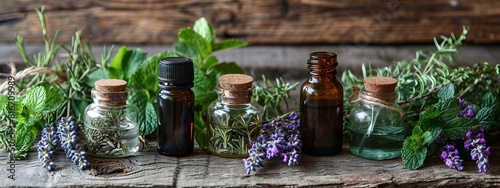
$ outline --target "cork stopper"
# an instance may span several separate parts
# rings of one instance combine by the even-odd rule
[[[370,77],[363,79],[365,90],[369,92],[380,93],[386,93],[394,91],[397,84],[397,80],[393,78],[388,77],[384,77],[377,76],[373,77]]]
[[[365,91],[372,93],[372,96],[381,99],[390,103],[392,103],[397,99],[397,95],[392,94],[390,93],[394,91],[397,84],[397,80],[393,78],[387,77],[376,76],[374,77],[370,77],[366,78],[363,80],[364,84],[364,87]]]
[[[253,78],[250,76],[242,74],[227,74],[219,77],[219,84],[223,97],[223,101],[232,104],[244,103],[248,103],[251,101],[252,93],[252,86]]]
[[[95,82],[95,87],[92,91],[92,95],[96,98],[98,103],[101,104],[108,106],[122,106],[126,104],[126,101],[128,97],[128,91],[126,87],[127,82],[123,80],[115,79],[102,79]]]

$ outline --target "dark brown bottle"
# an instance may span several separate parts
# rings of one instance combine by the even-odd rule
[[[303,142],[302,152],[311,155],[322,156],[338,154],[342,150],[343,124],[343,88],[341,84],[336,78],[337,54],[329,52],[312,52],[308,61],[308,65],[310,76],[308,80],[304,82],[301,88],[300,100],[301,132],[301,138]]]
[[[170,156],[183,156],[193,153],[194,141],[193,135],[194,131],[194,94],[191,88],[193,87],[194,73],[193,64],[191,59],[178,57],[165,58],[160,61],[158,83],[160,89],[158,97],[158,107],[157,146],[157,150],[160,154]]]

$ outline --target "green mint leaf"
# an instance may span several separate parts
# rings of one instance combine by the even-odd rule
[[[422,145],[429,145],[435,141],[437,137],[441,134],[442,130],[442,128],[440,127],[434,127],[430,129],[423,133],[422,138],[423,136],[423,140]]]
[[[218,43],[215,43],[213,46],[213,50],[211,51],[219,51],[228,49],[241,47],[249,45],[247,44],[249,43],[242,41],[233,39],[229,39]]]
[[[174,50],[182,56],[185,57],[192,59],[192,60],[195,65],[195,66],[200,67],[202,66],[201,57],[200,53],[193,47],[187,44],[179,42],[178,42],[173,45]]]
[[[423,131],[421,128],[421,124],[420,126],[417,122],[417,124],[412,131],[412,135],[415,136],[419,136],[423,135],[424,132]]]
[[[158,91],[158,65],[161,59],[168,57],[177,57],[178,55],[173,52],[166,51],[154,55],[146,59],[141,65],[131,76],[128,86],[131,87],[143,88],[149,91],[150,95],[156,95]]]
[[[440,111],[451,108],[458,107],[460,106],[459,100],[456,98],[451,98],[447,99],[436,104],[434,104],[438,106]]]
[[[85,82],[85,86],[86,85],[90,88],[94,87],[95,82],[101,79],[107,78],[111,77],[109,75],[109,71],[104,70],[104,68],[99,68],[89,74],[88,74],[87,78]]]
[[[454,107],[448,108],[447,109],[443,109],[441,112],[440,120],[443,121],[448,121],[457,117],[460,110],[460,107],[458,106]]]
[[[221,76],[225,74],[243,74],[244,72],[236,63],[232,62],[222,62],[224,63],[220,63],[212,67],[211,71],[212,73],[210,74],[216,74],[217,79]]]
[[[194,81],[195,85],[192,89],[195,95],[195,105],[203,108],[206,109],[209,104],[217,98],[217,94],[215,90],[215,87],[217,83],[217,79],[216,74],[211,74],[207,75],[202,71],[199,69],[195,67],[194,70]],[[205,111],[207,110],[203,110],[203,112]]]
[[[123,69],[124,75],[123,79],[128,81],[135,71],[137,71],[138,67],[143,66],[142,63],[146,60],[147,56],[147,53],[139,49],[131,49],[133,50],[129,50],[128,53],[127,59],[125,59],[122,65]]]
[[[27,126],[23,124],[17,124],[15,131],[15,145],[16,149],[15,158],[19,160],[25,159],[26,156],[28,151],[29,151],[30,147],[34,145],[38,132],[38,128],[34,126]]]
[[[478,120],[479,120],[479,125],[487,131],[490,127],[493,121],[494,117],[493,109],[490,107],[485,107],[483,108],[477,112],[474,118]]]
[[[405,140],[401,153],[403,162],[406,167],[411,170],[415,170],[422,166],[425,160],[427,153],[427,148],[425,147],[420,148],[416,150],[410,149],[409,150],[409,145],[412,145],[411,141],[409,141]]]
[[[139,134],[141,135],[145,135],[147,124],[146,126],[147,121],[146,108],[148,103],[149,95],[147,91],[148,90],[140,89],[134,89],[131,95],[127,100],[128,103],[131,104],[135,105],[138,109],[139,115],[138,114]]]
[[[206,122],[204,119],[202,114],[197,111],[195,111],[194,116],[194,124],[195,136],[196,142],[197,142],[200,149],[204,149],[207,147],[207,143],[206,128]]]
[[[479,124],[479,120],[471,118],[467,118],[458,117],[446,122],[443,129],[443,134],[452,140],[461,139],[465,135],[466,131]]]
[[[180,29],[178,33],[179,42],[182,43],[186,44],[190,46],[196,50],[200,55],[201,59],[203,59],[212,53],[212,49],[211,45],[208,41],[195,31],[193,29],[187,28],[183,28],[185,29]]]
[[[455,86],[451,83],[448,84],[444,86],[439,90],[438,95],[437,95],[440,100],[446,100],[452,98],[454,98],[455,88]]]
[[[65,103],[66,102],[65,95],[64,91],[58,87],[54,86],[49,86],[51,87],[46,88],[46,93],[45,104],[43,108],[43,112],[45,113],[49,113],[54,112],[60,109]]]
[[[218,59],[213,55],[211,55],[207,57],[202,64],[201,70],[206,70],[215,66],[218,65]]]
[[[126,46],[122,46],[115,55],[108,68],[109,76],[109,78],[123,79],[124,76],[123,63],[127,58],[128,52],[128,50]]]
[[[111,63],[109,69],[109,74],[110,78],[118,79],[129,80],[130,77],[142,63],[146,58],[147,57],[147,53],[139,49],[133,49],[129,50],[124,45],[117,53]]]
[[[144,135],[148,135],[152,133],[156,130],[157,126],[157,115],[156,110],[153,104],[148,102],[145,109],[145,115],[146,119],[144,127]]]
[[[494,110],[495,109],[497,108],[498,102],[496,97],[490,92],[487,92],[483,97],[481,101],[481,108],[488,107],[489,107]]]
[[[45,104],[46,94],[45,89],[42,87],[44,86],[37,86],[33,88],[27,93],[22,101],[23,104],[31,111],[38,114],[41,113]]]
[[[215,42],[216,36],[214,28],[210,25],[206,19],[202,17],[196,21],[193,27],[194,31],[195,31],[208,41],[211,44]]]

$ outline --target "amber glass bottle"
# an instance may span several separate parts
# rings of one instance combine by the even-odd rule
[[[193,66],[191,59],[178,57],[165,58],[160,61],[158,83],[159,87],[158,104],[157,150],[160,154],[170,156],[184,156],[193,152],[194,142],[193,136],[194,126],[194,94],[192,90],[194,77]]]
[[[308,80],[303,83],[300,96],[301,136],[303,143],[302,152],[311,155],[321,156],[338,154],[342,150],[343,122],[343,88],[341,84],[336,78],[337,55],[330,52],[312,52],[308,61],[308,65],[310,76]]]

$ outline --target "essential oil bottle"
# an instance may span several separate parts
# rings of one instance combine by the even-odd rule
[[[194,94],[191,89],[194,85],[194,72],[192,60],[188,58],[176,57],[169,57],[161,60],[159,64],[159,71],[158,84],[159,88],[158,101],[157,150],[160,154],[168,156],[184,156],[193,153],[194,143]]]
[[[256,139],[261,133],[262,127],[262,114],[260,106],[252,101],[253,85],[252,87],[253,77],[241,74],[227,74],[219,77],[219,85],[217,85],[217,91],[219,95],[219,99],[215,100],[209,107],[209,113],[207,131],[207,137],[208,141],[207,146],[208,151],[213,154],[222,157],[248,157],[248,151],[251,147],[252,141]]]
[[[407,128],[404,123],[404,111],[397,103],[398,94],[395,88],[397,84],[397,80],[389,77],[369,77],[364,79],[364,89],[354,88],[350,103],[355,104],[350,114],[349,129],[349,148],[350,152],[358,157],[375,160],[382,160],[396,158],[401,155],[401,150]]]
[[[95,157],[110,158],[126,157],[137,152],[139,148],[138,115],[138,110],[134,105],[126,103],[128,97],[131,93],[126,87],[127,82],[123,80],[113,79],[102,79],[95,82],[95,86],[90,93],[94,101],[85,109],[84,126],[84,131],[86,139],[85,146],[87,153]]]
[[[336,78],[337,55],[330,52],[312,52],[308,61],[308,66],[310,75],[308,80],[304,82],[301,88],[300,99],[301,125],[300,129],[303,142],[302,152],[309,155],[324,156],[338,154],[342,149],[343,125],[343,88],[341,84]]]

